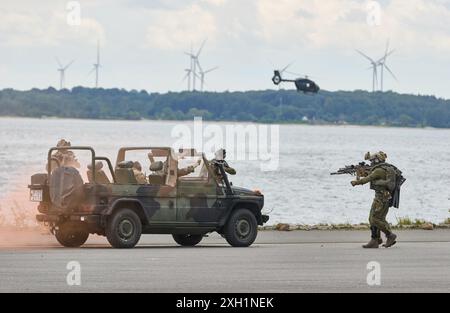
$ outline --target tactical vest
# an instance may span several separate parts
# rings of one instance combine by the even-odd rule
[[[377,181],[371,182],[370,187],[372,189],[376,191],[388,191],[392,194],[396,186],[397,175],[398,169],[394,166],[390,164],[386,163],[382,163],[377,165],[372,168],[372,172],[377,169],[380,168],[384,170],[386,174],[384,179]],[[383,184],[382,185],[376,184],[381,182],[382,180]],[[400,174],[401,176],[401,171]]]

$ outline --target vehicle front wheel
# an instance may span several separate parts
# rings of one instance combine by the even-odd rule
[[[226,240],[231,246],[236,247],[247,247],[251,245],[255,240],[257,235],[257,223],[255,215],[251,211],[247,209],[238,209],[232,213],[225,227],[224,235]]]
[[[89,237],[89,233],[83,226],[76,223],[67,222],[58,226],[58,228],[55,232],[55,236],[58,242],[65,247],[79,247],[85,243]]]
[[[172,236],[176,243],[177,243],[182,246],[194,246],[196,245],[202,240],[203,236],[204,235],[200,235],[180,234],[173,234]]]
[[[142,230],[142,225],[140,220],[137,214],[133,210],[127,209],[120,209],[113,214],[110,218],[107,225],[106,230],[106,236],[109,243],[115,248],[133,248],[138,242],[141,236]]]

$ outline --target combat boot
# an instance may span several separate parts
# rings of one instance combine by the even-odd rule
[[[381,245],[383,244],[383,241],[381,237],[380,237],[376,240],[378,240],[378,244]]]
[[[363,248],[367,249],[371,249],[378,248],[379,246],[379,239],[375,238],[372,238],[367,244],[362,246]]]
[[[383,246],[386,248],[388,248],[396,244],[397,235],[393,234],[395,233],[391,233],[387,235],[386,234],[387,241],[386,239],[386,244]]]

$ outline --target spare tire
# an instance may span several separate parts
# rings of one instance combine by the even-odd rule
[[[53,205],[67,213],[72,212],[84,200],[83,181],[78,170],[72,167],[59,167],[52,172],[49,183],[50,199]]]

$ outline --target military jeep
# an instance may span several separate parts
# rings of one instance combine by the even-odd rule
[[[49,226],[59,243],[66,247],[79,247],[86,242],[90,234],[104,235],[114,248],[132,248],[137,244],[142,234],[171,234],[176,242],[182,246],[196,246],[206,234],[215,231],[222,235],[232,247],[249,247],[257,237],[257,227],[268,221],[269,217],[261,213],[264,203],[264,197],[260,191],[234,187],[229,180],[221,161],[208,161],[203,153],[199,153],[194,149],[182,149],[176,152],[169,147],[124,147],[119,150],[114,168],[109,158],[97,156],[93,148],[79,146],[69,148],[53,147],[48,151],[47,162],[47,173],[32,175],[30,187],[30,201],[39,202],[37,220]],[[151,172],[147,177],[145,184],[138,184],[129,157],[129,153],[151,153],[157,160],[150,167]],[[87,170],[84,174],[80,165],[75,166],[55,157],[55,153],[66,153],[69,149],[72,154],[81,152],[89,154]],[[180,163],[197,160],[198,166],[192,174],[180,174]],[[87,179],[83,179],[82,175],[86,174]]]

